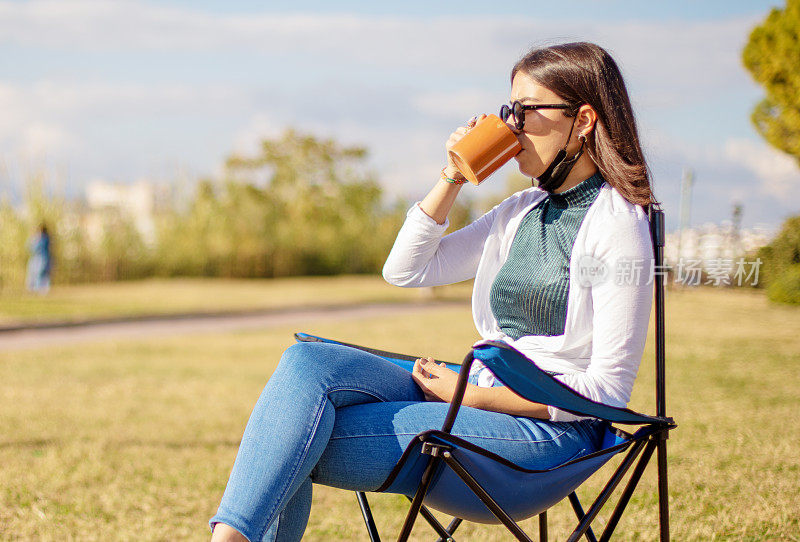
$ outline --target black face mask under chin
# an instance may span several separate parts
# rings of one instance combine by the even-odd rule
[[[585,137],[579,137],[581,144],[579,149],[573,157],[567,160],[566,158],[567,154],[566,149],[569,143],[574,126],[574,121],[564,147],[558,151],[554,159],[543,173],[537,178],[538,182],[538,187],[550,193],[552,193],[560,187],[564,182],[570,171],[582,154],[585,141]]]

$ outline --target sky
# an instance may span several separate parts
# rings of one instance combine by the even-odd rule
[[[777,228],[786,217],[800,213],[800,172],[795,161],[769,147],[750,125],[750,111],[764,94],[741,65],[741,51],[751,29],[781,2],[761,0],[649,1],[595,0],[573,1],[437,2],[295,1],[291,2],[179,0],[152,2],[133,0],[0,0],[0,197],[19,198],[21,179],[43,170],[68,195],[78,195],[93,179],[129,183],[144,178],[160,182],[176,182],[219,175],[227,155],[252,152],[262,138],[276,137],[289,127],[369,149],[369,165],[390,197],[421,198],[436,181],[445,158],[444,144],[450,133],[477,112],[495,113],[508,100],[510,67],[531,47],[567,41],[592,41],[606,48],[621,66],[632,99],[657,198],[664,203],[668,231],[677,228],[681,173],[688,167],[695,172],[691,225],[729,220],[734,202],[744,203],[742,226]],[[511,164],[478,187],[467,186],[468,196],[478,199],[502,193]]]

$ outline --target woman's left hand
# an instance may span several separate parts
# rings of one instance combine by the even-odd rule
[[[444,363],[438,366],[431,357],[416,359],[412,373],[412,377],[417,384],[422,390],[427,400],[432,401],[439,401],[450,402],[453,396],[458,378],[458,373],[446,367]]]
[[[463,406],[520,416],[549,419],[550,415],[547,405],[529,401],[523,398],[504,386],[482,388],[468,382],[462,402]],[[443,363],[439,366],[431,357],[416,359],[413,367],[412,378],[421,389],[427,401],[436,401],[451,402],[454,394],[458,379],[458,373],[450,369]]]

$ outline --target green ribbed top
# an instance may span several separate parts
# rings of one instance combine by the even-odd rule
[[[554,193],[547,196],[523,218],[512,243],[508,257],[498,273],[490,290],[490,302],[493,313],[502,331],[515,340],[525,335],[553,336],[563,335],[566,321],[570,263],[571,254],[578,230],[589,208],[596,198],[604,181],[599,172],[575,186],[559,194]]]

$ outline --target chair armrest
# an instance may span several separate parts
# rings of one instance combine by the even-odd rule
[[[462,362],[455,391],[441,431],[445,433],[450,433],[463,400],[467,386],[471,366],[474,360],[473,350],[471,349]]]
[[[644,415],[626,408],[610,406],[593,400],[582,395],[538,367],[535,362],[513,347],[503,342],[493,341],[486,341],[474,347],[473,355],[486,366],[510,389],[527,400],[553,406],[580,416],[589,416],[616,423],[639,425],[649,424],[668,425],[675,423],[670,418]]]

